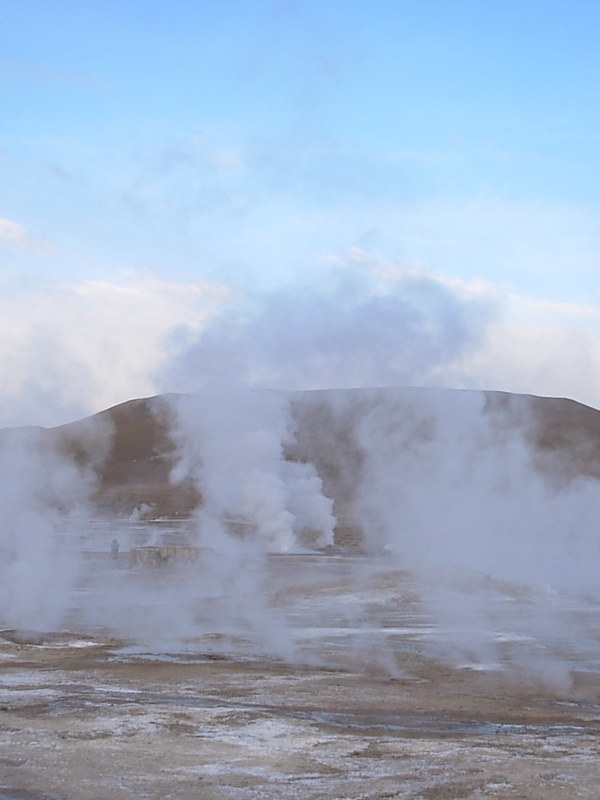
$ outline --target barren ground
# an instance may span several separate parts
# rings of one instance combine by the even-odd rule
[[[349,555],[293,556],[271,559],[273,590],[268,600],[285,614],[300,653],[290,662],[213,630],[162,653],[84,623],[84,599],[74,610],[69,630],[35,637],[5,629],[0,637],[0,797],[45,800],[147,798],[484,798],[556,798],[597,797],[600,783],[600,684],[592,638],[581,652],[577,642],[550,643],[511,634],[510,618],[493,634],[499,642],[493,663],[447,663],[435,655],[437,641],[453,634],[427,621],[415,595],[411,575],[377,564],[358,582]],[[569,674],[550,682],[532,663],[552,658],[559,647]],[[598,608],[568,600],[569,613],[586,615],[589,631],[597,631]],[[114,583],[141,580],[119,564]],[[531,655],[529,672],[513,668],[518,653]],[[351,604],[360,606],[361,615],[344,613]],[[109,570],[104,563],[96,567],[96,574]],[[93,591],[85,596],[85,603],[94,603]]]

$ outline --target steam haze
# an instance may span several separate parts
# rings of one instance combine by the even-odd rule
[[[296,663],[318,658],[319,648],[293,626],[306,610],[303,585],[319,585],[324,612],[356,633],[361,664],[376,652],[383,669],[393,674],[398,643],[377,615],[383,595],[399,606],[405,579],[422,617],[441,635],[423,641],[456,664],[515,663],[511,642],[532,641],[549,663],[571,635],[595,652],[594,635],[568,605],[596,603],[598,489],[596,408],[600,407],[600,215],[597,90],[599,13],[593,4],[540,4],[348,3],[178,3],[175,11],[160,4],[16,4],[0,0],[0,104],[5,122],[0,140],[0,427],[0,566],[0,623],[7,628],[41,632],[80,624],[159,649],[211,646],[226,652],[276,655]],[[127,549],[160,542],[162,533],[202,553],[173,579],[121,569]],[[332,581],[326,556],[345,558],[343,580]],[[112,416],[100,413],[119,403],[161,395]],[[122,559],[113,571],[107,556],[112,538],[120,541]],[[567,413],[550,398],[567,398],[590,407]],[[313,567],[287,573],[281,555]]]

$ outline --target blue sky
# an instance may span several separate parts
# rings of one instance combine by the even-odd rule
[[[441,359],[427,371],[344,371],[343,326],[338,327],[337,383],[419,382],[566,395],[600,407],[600,200],[599,5],[592,2],[384,2],[190,2],[56,2],[0,0],[0,372],[5,387],[0,402],[0,424],[38,420],[48,424],[141,394],[166,389],[162,376],[224,316],[261,315],[296,296],[306,316],[284,332],[319,329],[315,342],[326,340],[332,316],[348,301],[354,310],[384,294],[406,307],[407,285],[420,280],[419,311],[439,327],[443,315],[430,292],[471,307],[481,333],[449,361]],[[381,365],[392,343],[387,333],[371,343]],[[239,343],[252,332],[271,330],[267,316],[261,323],[235,332]],[[339,300],[348,275],[354,275],[352,301]],[[254,370],[278,383],[276,365],[260,365]],[[294,386],[318,384],[306,369]]]

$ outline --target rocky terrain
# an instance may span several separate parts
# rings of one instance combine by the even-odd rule
[[[212,539],[199,512],[214,502],[195,457],[194,425],[183,425],[176,396],[135,400],[59,428],[6,430],[0,433],[0,466],[3,470],[0,582],[0,799],[5,800],[67,800],[143,798],[515,798],[596,798],[600,775],[600,593],[597,588],[600,449],[600,412],[571,401],[494,393],[402,389],[295,393],[285,396],[286,428],[281,437],[234,435],[260,459],[270,453],[268,480],[251,486],[308,490],[329,500],[335,515],[334,544],[316,549],[308,533],[288,552],[270,553],[260,543],[260,527],[272,521],[259,504]],[[133,569],[127,553],[139,544],[163,540],[200,542],[194,561]],[[305,473],[287,472],[294,465],[314,465]]]

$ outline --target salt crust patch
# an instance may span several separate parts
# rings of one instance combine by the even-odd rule
[[[0,686],[0,701],[9,702],[14,702],[15,700],[38,701],[41,699],[53,699],[61,696],[60,692],[54,689],[32,689],[14,688],[4,689]]]
[[[114,685],[106,684],[102,685],[94,684],[91,688],[95,691],[101,693],[119,694],[130,695],[134,695],[141,694],[141,690],[128,687],[123,687],[118,685]]]
[[[307,734],[305,724],[301,722],[264,719],[236,726],[234,729],[205,732],[202,735],[224,741],[241,743],[245,745],[252,744],[258,746],[263,750],[266,748],[286,750],[295,749],[298,744],[298,739],[302,739],[302,746],[308,747],[318,743],[319,737]],[[291,736],[293,745],[289,740]]]
[[[161,714],[143,712],[133,713],[129,710],[124,713],[117,714],[103,715],[95,719],[93,725],[83,721],[79,724],[75,723],[66,738],[85,739],[116,737],[123,737],[153,735],[165,724]]]
[[[75,640],[68,643],[68,647],[75,648],[84,648],[99,647],[103,646],[102,643],[88,640]]]
[[[22,687],[38,686],[43,685],[69,684],[73,681],[67,678],[64,673],[57,672],[47,673],[37,670],[20,670],[13,672],[3,673],[0,679],[0,686],[5,687],[15,686]]]
[[[12,672],[4,673],[0,681],[1,686],[39,686],[41,683],[46,684],[48,683],[46,676],[38,670],[31,670],[21,669],[17,672]]]
[[[229,754],[227,761],[210,762],[202,766],[187,769],[188,774],[217,777],[234,773],[268,779],[268,783],[279,782],[289,783],[291,777],[289,764],[278,771],[277,763],[272,760],[274,748],[267,746],[271,735],[275,735],[277,745],[275,752],[289,754],[297,753],[304,758],[309,757],[314,763],[314,769],[294,776],[293,780],[300,786],[322,780],[329,780],[330,776],[318,771],[319,767],[337,772],[349,783],[357,780],[386,778],[393,779],[398,778],[398,762],[394,759],[390,761],[366,755],[369,744],[363,744],[354,736],[326,736],[295,735],[295,731],[284,733],[279,726],[268,732],[266,742],[264,728],[255,740],[244,738],[248,725],[238,732],[239,751]],[[421,740],[382,739],[377,740],[388,750],[396,750],[396,758],[417,758],[417,764],[411,763],[412,778],[418,778],[425,772],[436,778],[434,774],[444,770],[443,764],[452,760],[463,748],[458,744],[449,747],[445,744]],[[262,759],[269,759],[265,767],[259,765]]]
[[[134,716],[130,715],[124,720],[123,715],[104,718],[100,727],[95,728],[95,730],[108,731],[114,736],[149,735],[154,734],[162,723],[160,717],[154,714],[141,713]]]

